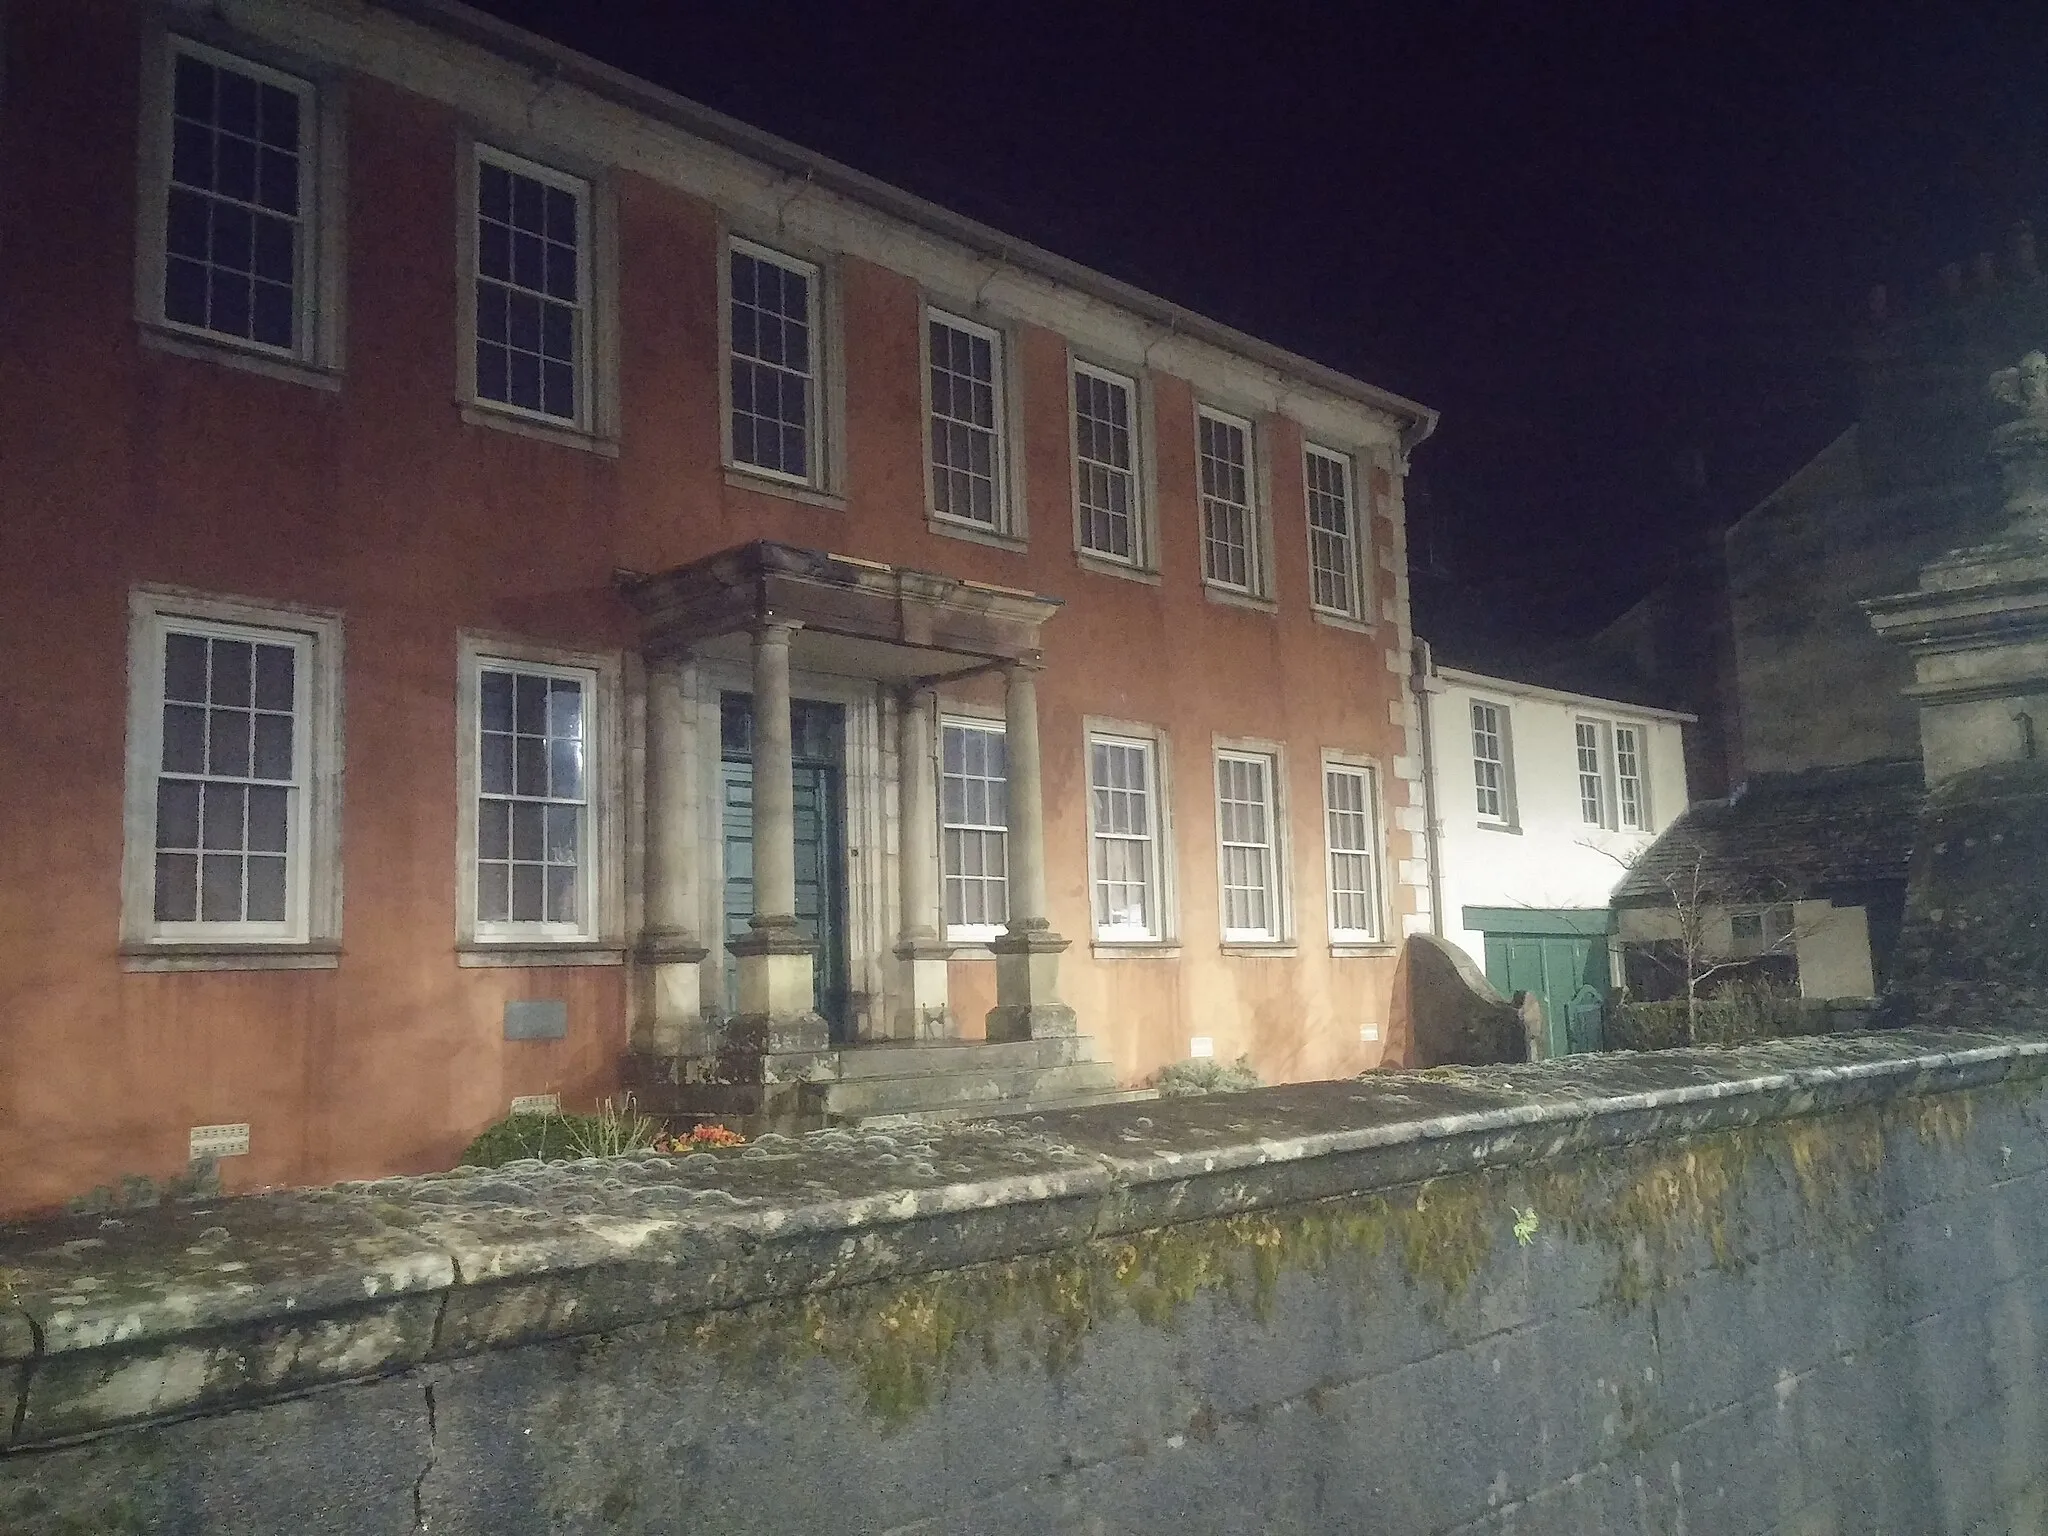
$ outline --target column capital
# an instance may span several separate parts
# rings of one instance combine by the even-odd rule
[[[748,627],[748,632],[757,643],[772,645],[788,645],[796,632],[804,627],[803,621],[778,615],[772,615],[755,620]]]

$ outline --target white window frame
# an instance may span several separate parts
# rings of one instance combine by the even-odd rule
[[[1070,454],[1074,545],[1078,559],[1085,564],[1118,574],[1145,575],[1157,570],[1156,541],[1151,521],[1150,436],[1145,427],[1151,404],[1142,371],[1125,371],[1070,353],[1067,374],[1067,425]],[[1130,442],[1130,497],[1131,551],[1127,557],[1086,543],[1086,518],[1081,500],[1082,462],[1078,424],[1079,402],[1076,380],[1085,375],[1126,393]]]
[[[947,832],[956,829],[1000,833],[1004,851],[1004,907],[1008,911],[1010,852],[1008,840],[1007,810],[1009,790],[1005,722],[999,718],[944,712],[939,719],[938,805],[941,913],[947,942],[959,944],[987,944],[1005,931],[1006,924],[978,924],[956,923],[951,920],[950,883],[956,874],[947,861]],[[1004,803],[1007,811],[1003,826],[948,822],[945,807],[945,733],[949,730],[976,731],[1005,741]]]
[[[730,232],[721,244],[718,280],[721,354],[719,374],[723,463],[733,472],[774,485],[823,492],[838,483],[835,379],[838,373],[836,349],[828,336],[828,283],[825,263]],[[732,331],[732,259],[736,253],[804,275],[808,281],[807,323],[810,337],[810,370],[806,381],[807,473],[801,476],[736,458],[734,447],[731,371],[736,356]]]
[[[596,188],[592,180],[478,140],[471,143],[467,159],[463,201],[467,238],[462,251],[461,278],[464,290],[464,356],[462,380],[467,402],[482,411],[501,413],[536,425],[580,433],[593,433],[597,423],[597,401],[602,392],[597,376],[597,334],[599,329],[596,296],[602,280],[596,254]],[[576,408],[574,417],[565,417],[479,394],[475,318],[479,285],[485,281],[479,267],[478,225],[481,219],[480,172],[485,164],[571,194],[576,199],[578,292],[574,303],[576,330],[574,357]]]
[[[1262,446],[1253,420],[1206,403],[1196,404],[1195,457],[1198,543],[1200,567],[1205,588],[1215,593],[1266,602],[1272,597],[1271,564],[1267,545],[1265,499],[1261,485]],[[1241,433],[1245,451],[1246,581],[1242,585],[1213,575],[1209,566],[1209,505],[1211,498],[1202,484],[1201,424],[1205,420]]]
[[[1474,807],[1481,825],[1508,827],[1516,826],[1516,812],[1511,709],[1507,704],[1496,700],[1474,697],[1467,700],[1466,723],[1467,761],[1473,765]],[[1479,783],[1478,766],[1483,761],[1494,761],[1499,768],[1497,792],[1499,810],[1490,812],[1478,804]],[[1494,724],[1491,733],[1498,744],[1499,758],[1483,759],[1479,754],[1480,727],[1477,716],[1481,709],[1491,711]]]
[[[1012,543],[1020,541],[1022,502],[1014,491],[1013,416],[1012,350],[1009,337],[1002,329],[964,316],[946,307],[928,303],[923,310],[920,339],[927,511],[931,524],[942,531]],[[940,423],[933,398],[931,341],[933,326],[943,326],[990,344],[993,399],[992,466],[992,521],[986,522],[939,510],[935,445]]]
[[[1607,722],[1584,716],[1573,716],[1575,779],[1580,807],[1581,824],[1611,831],[1616,824],[1613,813],[1614,797],[1610,791],[1609,778],[1612,759],[1611,734]]]
[[[188,34],[156,27],[145,38],[138,127],[135,312],[145,342],[153,348],[332,390],[342,365],[344,279],[346,270],[345,107],[341,82],[316,71],[279,68],[233,46],[239,40],[225,35],[226,48]],[[301,235],[294,274],[294,345],[284,348],[169,319],[163,302],[168,258],[166,238],[172,155],[175,59],[181,53],[294,93],[301,100],[299,186]]]
[[[1164,734],[1150,727],[1125,721],[1084,721],[1082,782],[1087,788],[1088,887],[1095,946],[1104,951],[1142,947],[1157,949],[1175,941],[1173,846],[1167,743]],[[1094,748],[1098,744],[1139,751],[1146,773],[1151,825],[1149,835],[1151,851],[1146,874],[1147,927],[1107,923],[1101,895],[1101,868],[1097,855],[1102,838],[1121,838],[1120,834],[1102,832],[1098,825],[1094,771]]]
[[[131,592],[122,893],[122,953],[128,969],[208,969],[332,966],[340,932],[341,622],[331,613],[158,587],[140,587]],[[278,923],[158,922],[155,916],[156,814],[162,747],[165,638],[172,631],[291,646],[295,653],[293,814],[287,824],[286,919]]]
[[[1218,741],[1213,752],[1213,792],[1218,854],[1218,919],[1224,946],[1285,945],[1292,935],[1287,827],[1288,815],[1284,753],[1277,743]],[[1267,837],[1263,843],[1225,842],[1226,826],[1223,812],[1225,764],[1241,764],[1256,767],[1264,781]],[[1232,847],[1255,848],[1262,850],[1268,875],[1264,894],[1268,923],[1262,928],[1229,925],[1229,852]]]
[[[555,952],[620,951],[624,944],[624,720],[620,663],[617,656],[564,649],[505,637],[464,632],[457,642],[457,764],[456,941],[463,965],[543,963]],[[477,914],[478,828],[481,800],[481,676],[489,668],[582,681],[586,700],[584,790],[586,807],[579,874],[581,920],[574,925],[539,922],[482,922]]]
[[[1312,609],[1320,614],[1362,622],[1370,618],[1370,605],[1357,464],[1355,456],[1306,441],[1303,450],[1304,529],[1309,553],[1309,589]],[[1314,490],[1311,477],[1312,463],[1319,458],[1337,466],[1343,485],[1348,531],[1345,536],[1344,573],[1350,601],[1344,606],[1331,606],[1317,599],[1317,536],[1334,537],[1314,524]]]
[[[1337,754],[1325,753],[1322,758],[1325,868],[1329,937],[1333,946],[1382,944],[1386,930],[1386,881],[1378,764]],[[1331,803],[1331,780],[1337,777],[1353,778],[1362,784],[1365,847],[1338,849],[1334,833],[1337,808]],[[1366,859],[1368,888],[1364,893],[1365,905],[1371,920],[1371,927],[1348,926],[1340,922],[1337,862],[1340,856]]]
[[[1612,739],[1614,744],[1616,821],[1618,830],[1625,832],[1647,833],[1653,830],[1648,763],[1650,734],[1640,722],[1618,720],[1613,723]],[[1627,815],[1627,787],[1632,783],[1635,788],[1635,818],[1632,822]],[[1623,771],[1624,752],[1634,757],[1635,772],[1631,775]],[[1624,736],[1632,745],[1624,748]]]

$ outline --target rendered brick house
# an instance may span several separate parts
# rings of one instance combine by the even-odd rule
[[[518,1095],[587,1103],[629,1082],[670,1109],[805,1120],[1078,1099],[1135,1083],[1202,1037],[1276,1080],[1352,1073],[1376,1061],[1396,942],[1427,905],[1400,482],[1433,413],[1034,249],[451,4],[260,0],[206,7],[90,1],[0,8],[0,646],[14,722],[0,741],[0,1210],[40,1207],[119,1174],[181,1169],[194,1127],[248,1125],[231,1188],[441,1166]]]

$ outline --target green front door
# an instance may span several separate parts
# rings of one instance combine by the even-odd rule
[[[1602,1049],[1600,1012],[1609,988],[1607,933],[1609,917],[1605,911],[1493,909],[1466,908],[1466,926],[1484,934],[1487,980],[1505,997],[1524,991],[1536,997],[1544,1013],[1548,1053],[1555,1056]]]
[[[814,961],[815,1006],[828,1022],[834,1043],[845,1043],[849,1035],[849,980],[844,843],[844,777],[842,765],[843,713],[839,707],[798,700],[793,709],[793,782],[796,906],[799,928],[818,945]],[[752,795],[751,732],[751,698],[728,693],[725,699],[720,775],[724,858],[724,936],[729,940],[748,931],[754,907]],[[727,964],[727,1011],[737,1011],[737,967]]]

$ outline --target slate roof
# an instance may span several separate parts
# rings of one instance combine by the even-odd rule
[[[1919,760],[1756,775],[1730,799],[1696,802],[1637,860],[1612,896],[1613,905],[1669,905],[1671,876],[1690,889],[1697,860],[1701,895],[1716,902],[1801,899],[1905,880],[1917,822],[1925,794]]]

